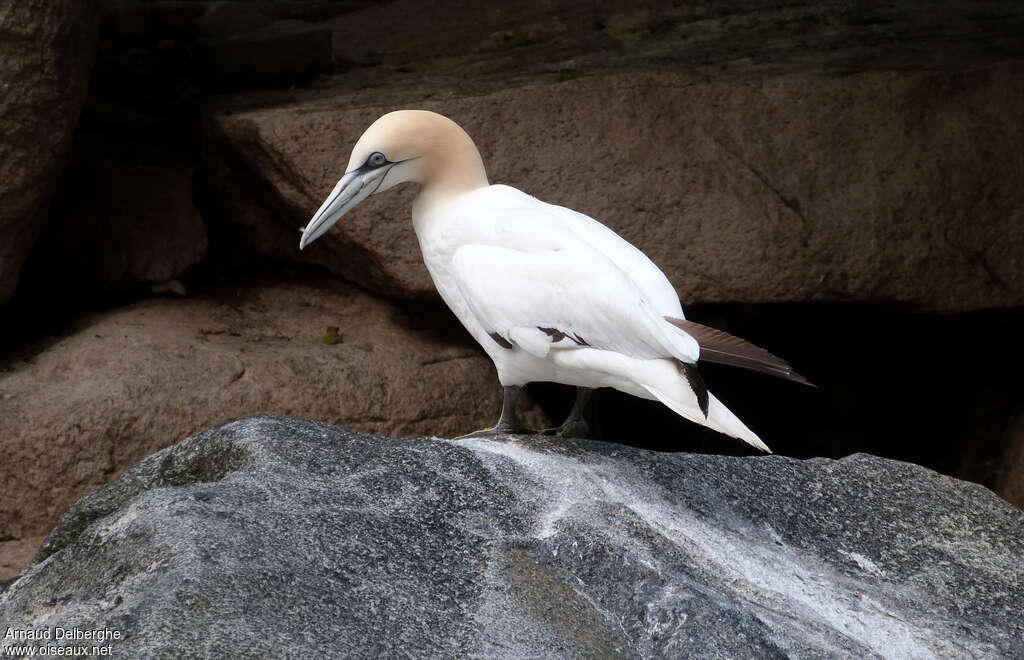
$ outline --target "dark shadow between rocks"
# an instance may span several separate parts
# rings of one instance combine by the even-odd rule
[[[955,315],[920,314],[908,309],[879,304],[807,303],[763,305],[741,304],[707,304],[688,307],[688,317],[743,337],[784,358],[819,387],[815,389],[715,364],[700,367],[709,388],[777,453],[800,458],[823,457],[837,458],[860,452],[921,464],[934,470],[995,488],[1004,468],[999,458],[1008,448],[1014,411],[1024,399],[1024,358],[1017,345],[1024,332],[1024,309],[1003,309]],[[590,412],[591,425],[603,439],[650,449],[736,455],[757,453],[743,444],[682,420],[659,404],[602,389]],[[561,420],[572,404],[572,388],[539,383],[530,390],[552,420]]]

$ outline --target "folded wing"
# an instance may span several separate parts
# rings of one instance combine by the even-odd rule
[[[452,263],[454,279],[469,309],[486,331],[500,345],[507,343],[544,358],[550,350],[588,347],[612,351],[640,359],[672,357],[692,364],[699,358],[699,347],[692,337],[675,331],[650,305],[632,279],[601,253],[582,243],[567,241],[564,245],[537,251],[525,251],[501,246],[475,244],[463,246],[456,251]]]

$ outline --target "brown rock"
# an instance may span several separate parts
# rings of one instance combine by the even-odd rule
[[[180,30],[190,27],[207,12],[209,6],[205,3],[188,0],[158,0],[150,4],[155,16],[162,25],[173,30]]]
[[[1024,143],[1024,65],[1010,64],[971,72],[869,72],[840,77],[800,74],[710,82],[683,74],[655,73],[586,78],[470,96],[428,98],[425,90],[352,92],[266,109],[220,112],[209,122],[215,143],[209,162],[218,198],[227,216],[255,246],[275,256],[318,263],[362,286],[393,296],[422,297],[434,295],[410,226],[410,187],[371,198],[301,256],[297,250],[298,233],[343,172],[354,141],[379,114],[402,106],[438,110],[461,123],[479,144],[493,182],[509,183],[545,200],[569,206],[600,219],[649,254],[670,276],[685,302],[771,302],[817,300],[896,301],[934,310],[957,311],[1024,303],[1024,188],[1024,162],[1019,145]]]
[[[196,25],[197,31],[204,36],[218,38],[242,34],[266,27],[273,23],[273,18],[266,13],[265,7],[260,4],[248,2],[229,2],[210,3]]]
[[[35,536],[29,538],[0,541],[0,581],[15,577],[34,555],[46,536]]]
[[[613,71],[687,70],[717,78],[729,73],[827,71],[843,74],[863,70],[965,69],[1024,56],[1024,7],[1013,0],[986,0],[967,4],[960,0],[903,0],[899,3],[795,2],[764,0],[745,2],[654,0],[619,0],[613,3],[590,0],[525,0],[513,3],[471,3],[446,0],[393,0],[373,3],[333,20],[337,56],[357,60],[370,57],[384,66],[406,65],[429,74],[434,81],[443,76],[458,86],[478,84],[483,77],[503,88],[516,81]],[[379,87],[382,72],[373,71]]]
[[[133,0],[99,0],[100,9],[104,16],[118,36],[123,39],[136,40],[145,38],[152,28],[154,9],[151,4],[138,2]]]
[[[333,64],[333,33],[330,28],[295,20],[282,20],[247,32],[212,38],[203,42],[200,53],[204,61],[209,83],[217,87],[286,86],[317,73],[331,71]]]
[[[313,127],[300,120],[297,124],[278,117],[291,127],[280,126],[269,130],[284,130],[288,137],[268,143],[262,131],[270,128],[246,115],[216,119],[217,139],[204,153],[213,199],[227,220],[239,227],[241,239],[275,258],[319,264],[367,288],[393,297],[428,298],[436,295],[421,259],[411,226],[410,211],[414,191],[407,186],[364,202],[361,208],[303,252],[298,251],[299,230],[320,204],[319,193],[306,177],[327,181],[346,168],[349,146],[343,147],[328,143],[339,140],[350,146],[362,131],[354,126],[362,122],[363,128],[379,114],[375,108],[341,127],[324,115]],[[302,137],[303,145],[288,145],[283,142]]]
[[[193,168],[191,164],[172,160],[155,163],[108,161],[82,162],[73,167],[55,217],[40,248],[42,257],[59,263],[61,272],[77,282],[95,283],[105,290],[124,290],[137,285],[163,282],[174,278],[204,257],[208,244],[206,228],[193,202]]]
[[[148,454],[212,425],[257,412],[307,417],[379,434],[453,436],[492,425],[498,416],[501,394],[490,362],[442,312],[449,329],[440,331],[425,320],[425,310],[396,307],[344,283],[284,274],[276,281],[183,300],[151,299],[89,319],[37,355],[0,372],[0,477],[6,495],[0,499],[0,536],[20,538],[45,533],[69,504]],[[337,326],[339,342],[324,343],[325,330]]]
[[[98,26],[95,7],[90,0],[28,0],[6,4],[0,12],[0,32],[3,36],[3,55],[0,59],[0,182],[0,285],[0,305],[8,299],[16,287],[19,271],[34,243],[44,220],[48,199],[67,156],[71,138],[84,98],[95,53]]]

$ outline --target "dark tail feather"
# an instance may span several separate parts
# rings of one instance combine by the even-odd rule
[[[722,331],[690,321],[666,316],[666,320],[693,337],[700,346],[700,360],[742,368],[782,378],[813,387],[817,387],[798,373],[786,362],[765,350],[739,338]]]

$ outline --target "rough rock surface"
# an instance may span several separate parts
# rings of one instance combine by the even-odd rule
[[[0,482],[6,484],[0,503],[0,537],[22,538],[46,533],[72,501],[101,485],[144,456],[213,424],[259,412],[299,415],[378,433],[461,435],[493,424],[499,413],[500,393],[490,360],[471,345],[456,325],[448,335],[418,318],[420,311],[395,307],[343,283],[283,273],[268,281],[185,300],[151,299],[89,318],[37,355],[0,369]],[[323,343],[327,327],[339,327],[338,344]]]
[[[126,159],[83,163],[69,168],[71,181],[66,184],[64,197],[60,201],[57,214],[40,244],[39,257],[47,262],[50,271],[70,280],[68,288],[80,286],[112,291],[127,290],[139,285],[163,282],[173,279],[204,258],[208,245],[207,230],[193,200],[193,167],[186,161],[170,159],[155,163],[132,162]]]
[[[794,2],[775,0],[619,0],[613,3],[590,0],[526,0],[514,3],[467,3],[448,0],[396,0],[370,3],[334,19],[336,56],[360,64],[345,75],[354,82],[377,88],[428,76],[432,85],[472,86],[484,82],[503,88],[525,80],[560,79],[598,72],[664,69],[689,70],[714,78],[733,73],[815,71],[841,74],[873,70],[959,70],[1024,56],[1024,7],[1014,0],[903,0],[899,2]]]
[[[3,36],[3,55],[0,59],[0,182],[0,287],[0,305],[9,299],[17,284],[19,272],[42,227],[49,198],[68,153],[72,135],[85,95],[96,47],[98,24],[94,3],[90,0],[29,0],[4,4],[0,9],[0,32]]]
[[[1012,64],[969,72],[867,72],[843,77],[799,74],[709,82],[692,74],[656,73],[591,77],[472,95],[429,96],[425,90],[375,89],[308,99],[273,108],[222,112],[210,122],[214,142],[209,165],[227,218],[243,228],[241,235],[273,255],[297,260],[297,228],[304,225],[343,172],[354,141],[379,114],[400,107],[420,107],[445,113],[462,124],[479,145],[493,182],[509,183],[548,201],[569,206],[600,219],[649,254],[667,272],[686,302],[765,302],[823,300],[897,301],[935,310],[954,311],[1024,304],[1024,233],[1017,230],[1024,222],[1024,161],[1017,146],[1024,141],[1024,65]],[[385,295],[434,296],[408,219],[413,190],[407,188],[370,198],[302,256]]]
[[[984,489],[910,465],[858,454],[839,461],[662,454],[588,441],[554,442],[535,437],[449,441],[371,436],[305,420],[260,416],[213,428],[145,459],[117,480],[76,503],[49,537],[34,565],[0,595],[0,619],[17,628],[112,628],[126,638],[112,643],[114,654],[135,657],[229,656],[368,657],[416,655],[439,657],[1020,657],[1024,650],[1020,605],[1024,600],[1024,515]]]
[[[204,41],[201,51],[209,84],[221,87],[230,86],[286,85],[318,72],[331,71],[333,64],[332,33],[329,28],[298,21],[279,21],[252,31]],[[239,11],[251,11],[248,7],[239,4]]]

